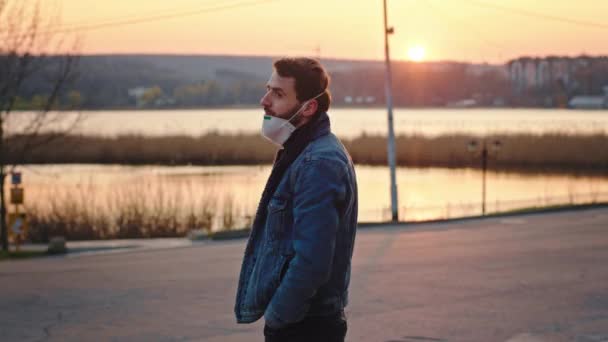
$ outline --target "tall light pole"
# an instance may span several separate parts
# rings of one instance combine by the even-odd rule
[[[386,0],[383,0],[384,10],[384,27],[385,49],[385,62],[386,66],[385,87],[386,101],[388,116],[388,144],[387,148],[390,173],[390,187],[391,199],[392,219],[393,223],[398,221],[398,201],[396,179],[396,174],[395,141],[393,125],[393,114],[392,91],[392,86],[391,67],[389,49],[389,35],[394,33],[394,27],[388,27],[387,18],[387,7]]]

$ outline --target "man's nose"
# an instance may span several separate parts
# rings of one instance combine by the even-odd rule
[[[260,100],[260,104],[262,107],[266,107],[270,105],[269,100],[269,96],[268,96],[270,92],[266,92],[262,97]]]

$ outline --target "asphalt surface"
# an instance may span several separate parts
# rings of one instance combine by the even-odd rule
[[[471,220],[444,224],[438,223],[359,230],[355,250],[350,302],[347,311],[349,328],[346,341],[419,342],[423,341],[520,342],[559,341],[593,342],[608,341],[608,208],[578,211]],[[262,341],[263,320],[250,325],[236,325],[232,311],[238,273],[245,241],[241,240],[210,242],[167,249],[125,250],[119,253],[95,254],[0,262],[0,341]]]

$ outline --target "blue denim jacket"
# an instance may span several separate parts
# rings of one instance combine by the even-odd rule
[[[243,260],[236,298],[235,311],[237,323],[253,323],[264,315],[267,325],[276,328],[302,320],[305,316],[324,315],[339,312],[347,305],[352,256],[356,231],[358,203],[356,178],[351,158],[342,144],[326,127],[315,133],[314,138],[286,171],[268,205],[267,215],[263,228],[253,226]]]

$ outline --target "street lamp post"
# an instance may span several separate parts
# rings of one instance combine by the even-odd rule
[[[385,50],[385,60],[386,68],[385,85],[386,101],[388,116],[388,136],[387,149],[390,172],[390,187],[391,199],[392,219],[393,223],[398,221],[398,201],[396,179],[396,168],[395,145],[395,141],[393,125],[393,114],[392,91],[392,86],[391,67],[389,49],[389,35],[394,33],[394,27],[388,27],[387,18],[387,7],[386,0],[383,0],[384,10],[384,28]]]
[[[482,141],[482,148],[480,153],[482,165],[482,215],[485,216],[486,212],[486,179],[487,161],[489,157],[489,153],[487,141],[485,138]],[[467,147],[468,151],[472,153],[477,153],[479,143],[475,139],[469,142]],[[499,140],[494,140],[490,146],[491,151],[497,153],[500,149],[502,144]]]

